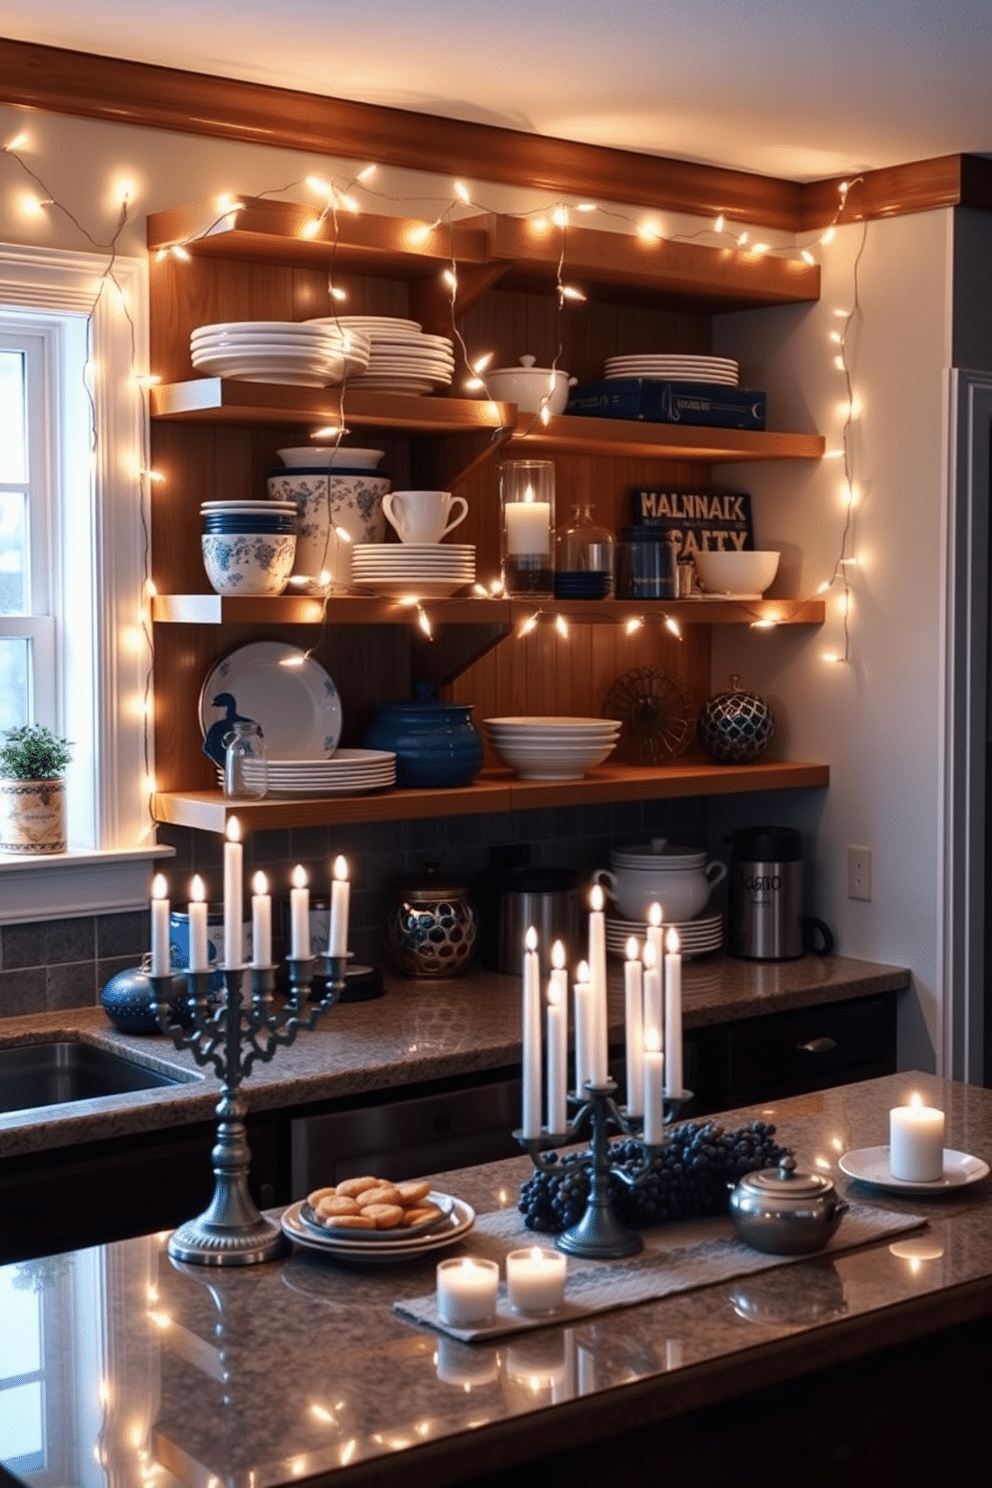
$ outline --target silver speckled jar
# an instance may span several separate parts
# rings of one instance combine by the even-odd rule
[[[479,920],[466,883],[442,873],[437,863],[426,863],[422,874],[398,880],[395,886],[395,897],[387,916],[387,935],[390,954],[396,968],[408,976],[428,978],[455,976],[467,969],[475,950],[479,931]]]

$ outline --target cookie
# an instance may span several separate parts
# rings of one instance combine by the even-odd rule
[[[335,1196],[337,1191],[334,1186],[318,1188],[311,1193],[307,1195],[307,1201],[312,1208],[316,1209],[321,1200],[327,1197]]]
[[[336,1194],[332,1194],[324,1198],[314,1207],[319,1218],[324,1219],[341,1216],[354,1215],[360,1212],[358,1202],[353,1198]]]
[[[435,1205],[426,1203],[426,1205],[414,1206],[405,1210],[402,1225],[406,1228],[425,1223],[430,1220],[439,1219],[442,1211]]]
[[[327,1217],[322,1221],[328,1229],[353,1229],[372,1230],[377,1228],[375,1219],[363,1213],[355,1213],[353,1214],[340,1214]]]
[[[411,1180],[399,1183],[396,1186],[402,1204],[406,1209],[426,1198],[430,1190],[430,1183],[425,1180]]]
[[[355,1196],[359,1205],[363,1209],[370,1205],[387,1205],[403,1208],[398,1188],[391,1184],[384,1182],[376,1186],[365,1189]]]
[[[349,1197],[356,1197],[364,1191],[381,1185],[381,1180],[372,1176],[362,1176],[344,1180],[337,1185],[336,1193]]]
[[[362,1215],[372,1220],[376,1229],[394,1229],[402,1223],[404,1216],[404,1211],[401,1206],[385,1203],[375,1203],[363,1208]]]

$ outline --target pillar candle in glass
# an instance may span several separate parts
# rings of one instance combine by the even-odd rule
[[[567,1273],[567,1260],[565,1254],[538,1246],[510,1251],[506,1257],[507,1288],[510,1305],[514,1311],[527,1316],[549,1316],[559,1311],[564,1302]]]
[[[508,594],[551,597],[553,593],[552,533],[554,526],[555,470],[553,462],[541,460],[508,460],[503,463],[500,476],[502,515],[502,552],[504,589]]]

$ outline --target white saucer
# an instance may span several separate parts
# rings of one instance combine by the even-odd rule
[[[848,1176],[890,1191],[921,1194],[943,1192],[980,1181],[989,1174],[989,1166],[984,1160],[968,1154],[948,1149],[943,1152],[944,1171],[941,1179],[929,1182],[919,1182],[894,1178],[890,1173],[888,1145],[851,1151],[839,1159],[839,1168]]]

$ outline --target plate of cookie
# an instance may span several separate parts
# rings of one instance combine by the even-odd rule
[[[349,1214],[326,1201],[336,1197],[357,1198],[357,1194],[319,1189],[285,1209],[280,1222],[284,1233],[298,1246],[344,1260],[373,1263],[398,1262],[453,1244],[472,1228],[476,1215],[470,1204],[432,1189],[427,1184],[389,1185],[400,1190],[407,1203],[386,1207],[399,1209],[408,1222],[389,1214],[364,1215],[373,1222],[355,1225],[355,1219],[382,1200],[380,1196],[371,1197],[350,1214],[350,1223],[340,1224]],[[376,1180],[376,1186],[387,1186]],[[417,1210],[429,1211],[418,1215]]]
[[[393,1182],[366,1176],[343,1180],[339,1185],[317,1189],[309,1194],[301,1206],[300,1219],[322,1238],[329,1235],[337,1239],[366,1243],[390,1243],[419,1236],[434,1230],[452,1215],[453,1201],[450,1196],[436,1193],[425,1180]]]

